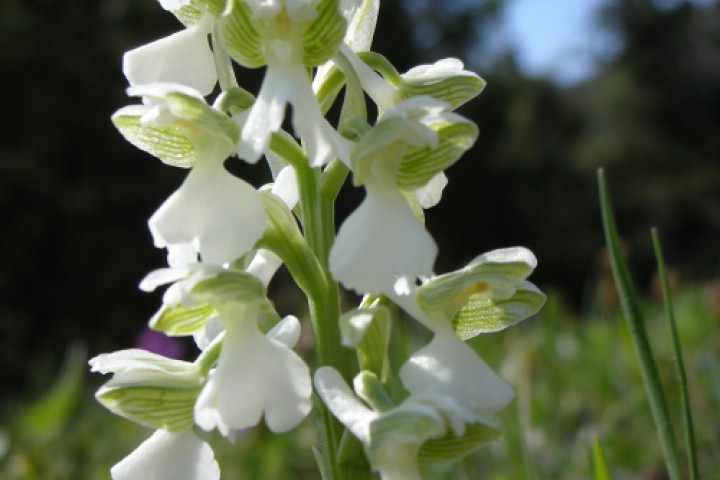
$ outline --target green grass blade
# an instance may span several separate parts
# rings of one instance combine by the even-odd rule
[[[626,265],[622,256],[619,239],[617,233],[603,171],[598,171],[598,180],[603,226],[615,283],[617,289],[625,319],[631,334],[632,341],[638,359],[646,393],[661,445],[669,476],[671,480],[680,480],[681,478],[675,441],[660,378],[644,325],[644,318]]]
[[[593,437],[592,452],[592,458],[591,456],[593,471],[593,480],[611,480],[611,478],[604,456],[599,438],[595,436]]]
[[[678,337],[676,322],[662,250],[657,229],[653,228],[651,232],[664,301],[667,312],[673,345],[676,371],[681,389],[681,406],[684,434],[687,452],[690,479],[695,480],[699,479],[694,433],[694,429],[689,399],[686,374],[681,347]]]

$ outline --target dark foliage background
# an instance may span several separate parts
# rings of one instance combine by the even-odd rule
[[[720,5],[701,7],[685,2],[664,10],[648,0],[607,0],[601,20],[620,45],[595,78],[574,87],[561,87],[543,78],[528,78],[517,68],[512,48],[498,48],[497,21],[506,2],[501,0],[438,2],[385,0],[374,47],[402,70],[446,56],[458,56],[489,81],[485,92],[461,111],[479,123],[482,134],[475,148],[447,172],[451,182],[442,203],[428,213],[428,226],[442,249],[436,271],[456,268],[483,250],[519,244],[531,247],[541,262],[533,280],[545,289],[556,288],[578,309],[593,302],[602,242],[595,188],[595,168],[606,166],[622,231],[639,235],[625,240],[644,281],[652,274],[648,227],[658,224],[679,273],[698,280],[718,276],[720,213]],[[125,142],[108,120],[114,110],[129,103],[120,66],[123,51],[178,30],[179,24],[152,0],[4,0],[0,17],[0,83],[4,95],[0,133],[0,343],[0,378],[9,396],[39,390],[50,377],[69,342],[87,343],[91,354],[131,346],[137,334],[158,305],[160,297],[139,292],[136,285],[146,272],[164,264],[164,253],[153,248],[145,220],[180,183],[185,173],[165,166]],[[242,84],[257,85],[261,72],[241,72]],[[265,180],[265,170],[248,169],[256,184]],[[349,212],[350,202],[338,210]]]

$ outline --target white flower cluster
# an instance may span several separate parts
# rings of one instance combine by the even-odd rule
[[[128,92],[142,103],[122,108],[112,118],[127,140],[172,166],[190,169],[185,181],[150,218],[149,225],[156,247],[168,249],[168,267],[151,272],[140,285],[146,291],[168,284],[161,310],[149,321],[152,328],[172,336],[193,336],[200,352],[195,362],[174,360],[137,349],[100,355],[90,361],[93,370],[114,375],[96,394],[108,409],[158,431],[111,470],[113,479],[219,479],[221,474],[209,444],[193,433],[195,427],[233,439],[237,431],[264,423],[275,433],[295,428],[310,413],[313,387],[328,409],[362,444],[372,469],[386,479],[418,479],[417,457],[445,461],[459,457],[499,434],[494,414],[512,398],[512,390],[463,341],[480,333],[501,330],[538,312],[545,296],[526,279],[537,264],[532,253],[519,247],[482,254],[461,270],[438,276],[432,272],[438,247],[423,225],[423,210],[438,204],[447,181],[444,172],[476,141],[477,126],[452,110],[481,92],[485,82],[453,58],[399,73],[381,56],[369,51],[379,8],[378,0],[158,0],[186,26],[182,31],[125,53],[123,69],[130,84]],[[300,337],[300,322],[294,315],[279,319],[265,289],[283,262],[313,305],[325,305],[338,283],[365,296],[360,307],[323,324],[315,319],[316,336],[323,329],[342,331],[343,348],[355,349],[359,369],[349,373],[331,362],[318,365],[312,382],[309,368],[294,349]],[[394,373],[388,362],[387,345],[393,327],[388,303],[396,304],[433,333],[432,342],[416,351]],[[364,186],[366,197],[335,234],[332,218],[320,203],[335,196],[349,171],[356,186]],[[255,163],[264,156],[274,173],[274,184],[258,189],[225,170],[225,160]],[[246,68],[265,67],[265,78],[256,97],[238,86],[233,63]],[[344,87],[342,112],[336,128],[324,116]],[[393,399],[386,392],[390,375],[397,375],[407,394]],[[292,106],[292,135],[282,130],[287,105]],[[377,118],[368,119],[365,94],[377,105]],[[355,373],[354,392],[345,383]],[[314,230],[323,240],[306,238]]]

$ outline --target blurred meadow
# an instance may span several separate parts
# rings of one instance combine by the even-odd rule
[[[470,479],[592,479],[591,447],[597,437],[613,479],[664,479],[663,460],[628,333],[621,315],[604,247],[595,179],[596,168],[605,167],[625,252],[642,295],[648,330],[668,396],[670,412],[680,436],[678,387],[649,233],[650,226],[659,227],[669,270],[695,425],[700,479],[720,478],[720,1],[603,0],[594,17],[598,31],[593,75],[571,84],[522,70],[519,47],[501,26],[513,0],[434,2],[430,0],[384,0],[373,49],[387,57],[401,71],[448,56],[458,57],[489,82],[484,92],[460,111],[480,125],[481,135],[475,147],[447,172],[450,182],[441,203],[427,214],[428,228],[439,244],[438,273],[459,267],[481,251],[522,244],[534,251],[540,263],[531,280],[549,295],[541,314],[501,333],[482,336],[470,341],[484,359],[516,388],[517,398],[503,413],[505,437],[467,457],[460,465],[434,467],[427,478]],[[136,286],[145,273],[166,263],[164,253],[154,248],[145,221],[185,176],[128,145],[108,120],[113,111],[130,103],[120,65],[123,51],[176,31],[180,26],[152,0],[4,0],[0,20],[0,81],[7,95],[0,127],[0,210],[4,232],[0,242],[0,479],[109,479],[108,470],[152,432],[106,412],[92,397],[104,378],[88,373],[87,359],[102,352],[154,343],[144,326],[160,304],[161,293],[144,294]],[[260,427],[246,431],[233,446],[210,435],[225,479],[319,478],[310,449],[315,437],[311,421],[285,435],[275,435]],[[280,275],[270,287],[280,314],[307,311],[287,275]],[[358,192],[348,186],[337,212],[345,216],[358,201]],[[270,178],[262,168],[244,168],[242,174],[258,186]],[[240,72],[239,79],[254,89],[260,72]],[[183,343],[171,345],[181,357],[194,346]],[[406,341],[421,343],[424,332]]]

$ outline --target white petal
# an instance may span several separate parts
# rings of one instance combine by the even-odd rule
[[[267,333],[267,337],[283,344],[288,348],[293,348],[299,340],[301,332],[301,326],[299,321],[296,316],[289,315],[284,318]]]
[[[294,168],[291,166],[286,166],[278,173],[273,186],[271,192],[281,198],[288,208],[292,210],[296,205],[299,199],[299,194],[296,175]]]
[[[342,144],[342,139],[324,117],[312,89],[311,84],[304,67],[300,65],[296,68],[288,69],[286,73],[289,77],[286,81],[292,83],[292,93],[289,100],[293,107],[293,126],[298,135],[302,139],[307,150],[310,165],[314,167],[325,165],[335,156],[336,144]]]
[[[220,265],[235,260],[249,250],[261,236],[265,226],[266,216],[261,198],[255,189],[244,181],[230,174],[224,169],[221,162],[203,159],[191,170],[182,186],[155,212],[149,221],[149,226],[156,246],[160,248],[170,245],[192,243],[201,255],[204,262]]]
[[[491,263],[525,263],[533,269],[537,267],[537,260],[532,251],[524,247],[508,247],[510,248],[497,249],[483,254],[475,258],[470,264],[490,262]]]
[[[198,262],[197,256],[197,252],[191,243],[181,244],[169,245],[167,248],[168,254],[167,258],[169,266],[178,268],[187,266],[187,265]]]
[[[444,173],[441,171],[432,178],[430,180],[425,186],[415,190],[415,193],[423,209],[428,209],[436,205],[441,199],[443,190],[447,184],[448,180]]]
[[[193,434],[191,430],[175,433],[162,430],[158,430],[129,455],[111,469],[112,480],[218,480],[220,476],[220,470],[209,445]]]
[[[194,340],[199,349],[204,351],[221,333],[225,331],[224,327],[220,321],[219,317],[215,314],[206,320],[205,327],[193,335]]]
[[[464,70],[464,65],[459,59],[453,58],[446,58],[431,64],[425,64],[417,66],[407,71],[402,77],[406,80],[412,81],[419,80],[427,80],[442,79],[451,76],[461,75],[474,76],[478,75]]]
[[[166,10],[171,12],[176,11],[185,6],[191,3],[191,0],[159,0],[161,7]]]
[[[262,85],[256,100],[251,108],[242,130],[241,139],[238,145],[238,155],[249,163],[256,163],[262,154],[268,147],[269,139],[272,132],[278,131],[284,119],[285,109],[291,92],[292,86],[286,77],[282,68],[272,68],[269,64]]]
[[[463,423],[472,420],[472,416],[492,415],[506,405],[514,395],[512,388],[486,365],[468,345],[458,338],[449,327],[446,329],[437,331],[435,336],[429,344],[411,355],[400,371],[400,377],[404,385],[413,397],[434,405],[445,413],[451,421],[455,418]],[[453,428],[457,430],[459,425],[455,424]]]
[[[354,51],[358,52],[370,50],[376,26],[380,0],[366,0],[357,8],[352,9],[352,15],[348,22],[348,26],[345,38],[345,43]]]
[[[346,287],[355,290],[359,293],[391,293],[398,277],[407,276],[413,278],[431,273],[437,250],[437,246],[426,230],[417,220],[398,190],[366,184],[367,194],[361,205],[349,216],[341,227],[330,253],[330,268],[332,275]]]
[[[170,283],[175,282],[184,278],[189,274],[189,269],[180,267],[178,268],[171,267],[169,268],[163,268],[155,270],[147,274],[141,281],[139,286],[140,290],[147,292],[152,292],[158,287]]]
[[[274,253],[265,249],[259,249],[246,269],[247,272],[253,275],[257,278],[267,287],[272,279],[274,275],[282,264],[282,259]]]
[[[234,304],[221,312],[221,319],[227,330],[218,365],[198,398],[195,407],[195,421],[202,429],[209,430],[216,427],[226,436],[231,431],[256,425],[264,413],[267,427],[273,432],[284,432],[293,428],[307,415],[311,407],[311,389],[309,369],[302,359],[284,344],[265,336],[256,328],[256,312]]]
[[[197,90],[204,96],[211,93],[217,81],[213,55],[208,42],[209,20],[201,21],[179,32],[129,51],[123,57],[123,71],[131,85],[144,85],[162,82],[177,83],[191,87]]]
[[[350,63],[363,88],[368,95],[376,104],[381,111],[388,111],[399,99],[399,95],[397,89],[389,83],[361,60],[349,46],[341,42],[339,51]]]
[[[314,376],[314,382],[317,393],[333,414],[344,425],[360,440],[366,442],[370,440],[369,428],[372,421],[379,417],[379,414],[369,409],[354,395],[337,370],[331,367],[319,367]]]

